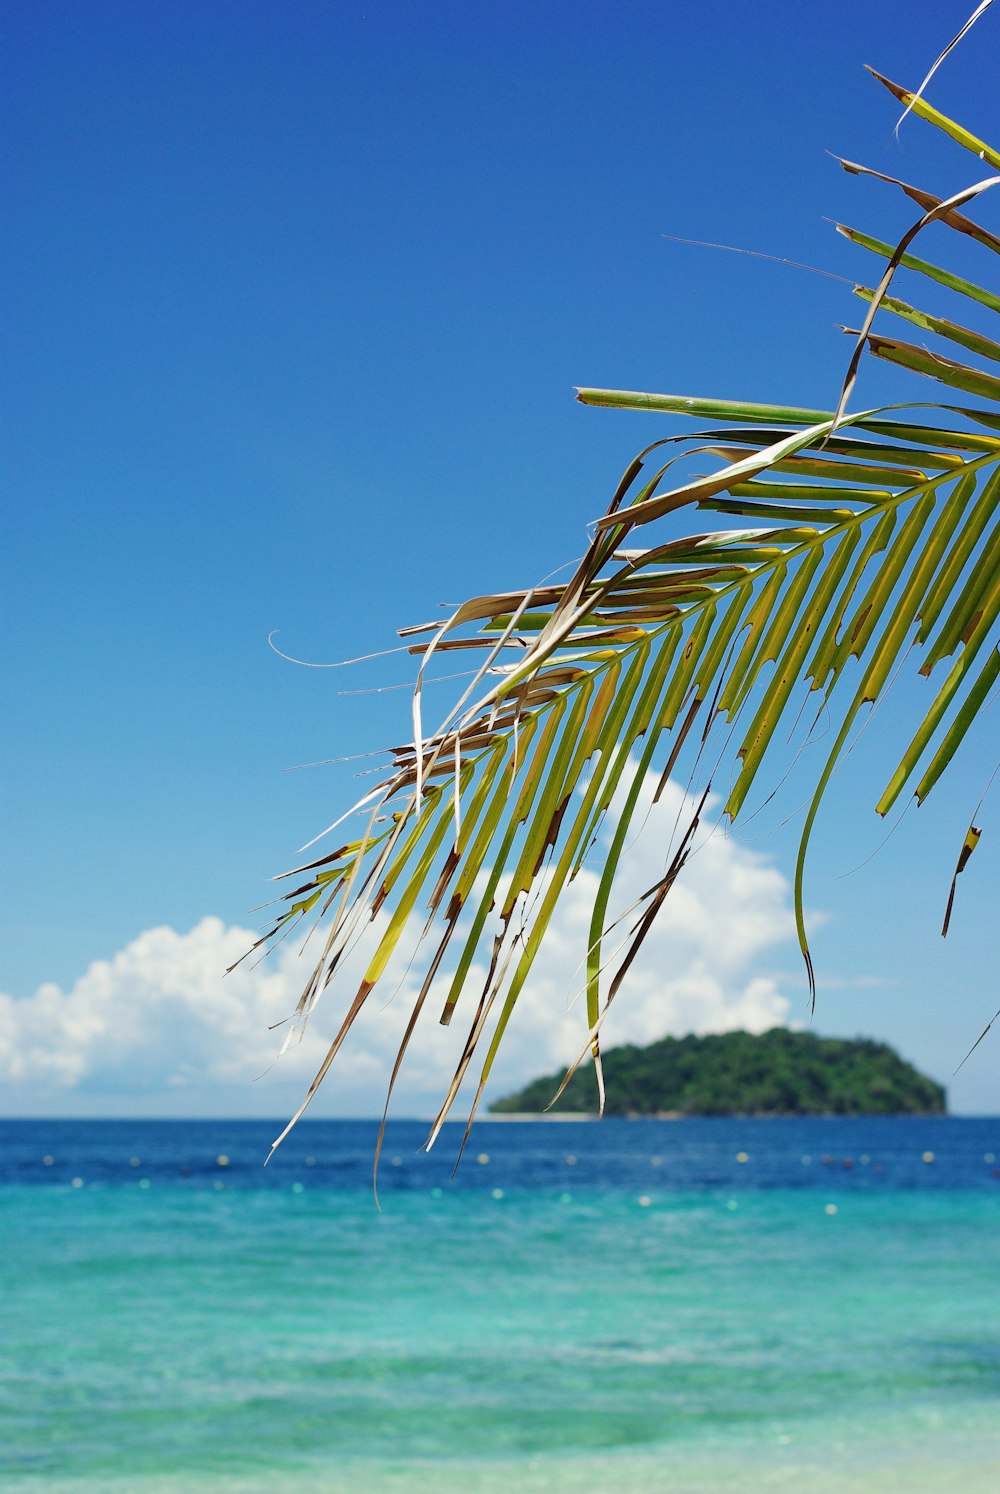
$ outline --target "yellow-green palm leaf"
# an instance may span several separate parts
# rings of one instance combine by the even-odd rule
[[[666,780],[686,743],[689,758],[715,723],[729,748],[726,813],[737,822],[755,785],[767,785],[792,721],[803,711],[830,722],[802,830],[793,890],[799,941],[812,982],[803,906],[805,858],[822,797],[862,718],[880,703],[899,670],[925,675],[926,707],[919,727],[896,743],[875,808],[883,815],[906,793],[926,798],[979,718],[1000,676],[1000,336],[997,293],[910,252],[926,224],[942,223],[981,253],[986,281],[1000,241],[968,214],[996,183],[997,154],[923,101],[880,79],[918,114],[977,156],[973,182],[946,199],[882,176],[920,205],[922,215],[896,247],[851,228],[841,231],[886,266],[877,286],[856,288],[868,307],[839,404],[826,411],[682,396],[580,389],[585,405],[633,409],[655,417],[658,437],[628,468],[575,573],[567,582],[472,599],[446,621],[403,631],[423,670],[440,650],[467,650],[477,675],[442,726],[425,732],[417,699],[414,741],[397,751],[382,782],[357,807],[364,827],[353,841],[289,874],[295,884],[264,943],[307,916],[328,920],[322,953],[296,1013],[302,1023],[365,931],[372,944],[363,979],[345,993],[338,1031],[304,1106],[419,916],[423,978],[392,1077],[434,990],[442,992],[436,1015],[445,1024],[464,1014],[469,1034],[431,1140],[471,1070],[473,1116],[504,1034],[567,885],[585,863],[598,873],[589,935],[578,953],[587,994],[579,1057],[593,1052],[600,1084],[599,1032],[605,1013],[691,850],[698,815],[687,825],[663,877],[636,906],[624,943],[606,952],[610,895],[650,771]],[[901,404],[852,413],[845,407],[864,350],[901,368]],[[908,325],[906,340],[874,328],[875,314]],[[691,435],[677,428],[678,418],[708,422]],[[906,274],[912,286],[905,301],[894,283]],[[608,815],[615,817],[606,843],[597,834]]]

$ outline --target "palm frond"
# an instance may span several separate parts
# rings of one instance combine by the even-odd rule
[[[359,1013],[400,950],[429,952],[390,1082],[390,1092],[417,1022],[435,991],[445,1025],[463,1008],[469,1035],[429,1139],[436,1137],[475,1061],[470,1126],[504,1035],[565,889],[586,864],[596,874],[592,916],[580,957],[586,1004],[579,1059],[592,1053],[600,1085],[600,1028],[649,928],[689,858],[705,796],[724,763],[736,769],[724,810],[736,822],[795,719],[830,719],[832,743],[812,783],[793,880],[796,926],[811,988],[814,982],[803,904],[807,851],[826,790],[864,714],[878,708],[900,670],[935,679],[921,722],[897,743],[876,808],[883,816],[907,789],[923,801],[947,769],[1000,677],[1000,377],[987,367],[873,330],[880,310],[989,365],[1000,361],[1000,345],[974,322],[1000,305],[995,292],[908,253],[911,244],[932,221],[995,253],[1000,240],[961,211],[1000,180],[985,178],[945,199],[845,161],[846,168],[901,188],[923,214],[896,246],[849,228],[840,231],[887,262],[879,286],[855,288],[868,307],[841,399],[833,410],[623,391],[579,389],[583,404],[713,422],[694,434],[668,431],[630,463],[570,580],[474,598],[446,620],[402,630],[410,653],[420,660],[412,741],[396,749],[384,779],[354,807],[366,822],[358,837],[288,874],[295,883],[263,944],[308,917],[329,919],[322,952],[295,1014],[300,1029],[360,938],[370,953],[326,1057],[292,1125],[308,1104]],[[619,948],[607,953],[611,896],[649,774],[663,787],[684,748],[701,771],[700,798],[659,880],[638,902]],[[961,403],[908,402],[848,413],[847,402],[863,351],[947,387]],[[473,682],[437,729],[423,726],[420,683],[436,653],[467,650],[473,663]],[[907,271],[963,299],[962,321],[921,310],[887,292],[896,274]],[[911,110],[996,167],[1000,157],[919,97],[879,78]],[[605,844],[598,833],[610,815],[613,831]],[[687,510],[695,530],[677,532]],[[691,474],[692,457],[711,469]]]

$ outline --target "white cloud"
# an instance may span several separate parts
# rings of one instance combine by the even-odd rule
[[[216,1111],[279,1114],[294,1106],[323,1055],[360,971],[360,952],[319,1006],[305,1037],[257,1085],[252,1082],[273,1064],[282,1036],[268,1029],[293,1009],[311,962],[287,941],[259,964],[245,963],[227,978],[222,973],[254,941],[252,932],[208,916],[187,934],[165,926],[145,931],[110,960],[94,962],[67,991],[48,983],[27,999],[0,996],[0,1072],[9,1096],[4,1108],[59,1111],[115,1105],[118,1109],[198,1114]],[[647,1042],[669,1033],[764,1030],[787,1019],[788,1002],[763,961],[793,933],[787,881],[768,859],[717,833],[704,840],[681,875],[623,985],[604,1029],[605,1046],[625,1041]],[[506,1037],[490,1091],[495,1095],[570,1061],[587,1032],[579,978],[597,876],[585,869],[567,890]],[[420,977],[400,966],[372,997],[337,1059],[315,1108],[321,1113],[375,1113]],[[410,1048],[393,1107],[398,1114],[432,1112],[454,1069],[478,993],[475,972],[450,1029],[437,1023],[448,976],[438,978]],[[671,785],[623,862],[617,909],[626,907],[661,876],[683,795]],[[605,944],[612,953],[635,919],[627,919]]]

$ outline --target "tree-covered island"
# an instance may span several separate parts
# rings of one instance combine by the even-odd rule
[[[889,1046],[870,1040],[840,1040],[776,1028],[760,1035],[738,1032],[704,1036],[667,1037],[644,1047],[625,1045],[603,1052],[607,1114],[616,1116],[685,1115],[946,1114],[946,1090],[899,1057]],[[590,1063],[577,1071],[556,1104],[550,1105],[564,1077],[561,1073],[538,1079],[520,1091],[497,1101],[490,1107],[494,1114],[539,1113],[550,1107],[556,1113],[596,1113],[596,1084]]]

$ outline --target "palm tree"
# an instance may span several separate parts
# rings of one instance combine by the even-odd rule
[[[296,1118],[304,1111],[401,942],[435,935],[390,1080],[390,1094],[415,1026],[439,981],[446,989],[437,1016],[448,1025],[461,1005],[470,1027],[461,1058],[429,1137],[432,1142],[481,1048],[469,1124],[562,892],[584,863],[598,873],[588,939],[580,952],[587,1011],[577,1063],[592,1053],[600,1089],[600,1026],[653,921],[691,853],[701,809],[721,764],[738,765],[724,811],[736,823],[756,782],[772,783],[779,732],[794,718],[828,725],[801,830],[794,880],[795,920],[810,987],[814,980],[802,904],[805,860],[823,795],[867,712],[877,709],[898,674],[912,671],[932,680],[922,721],[892,755],[875,809],[884,816],[905,793],[926,799],[976,722],[1000,674],[1000,344],[973,326],[984,308],[1000,312],[1000,296],[909,252],[924,227],[937,221],[987,252],[1000,252],[1000,240],[964,214],[966,205],[1000,182],[1000,155],[923,100],[874,74],[903,105],[983,162],[974,184],[946,199],[844,160],[845,171],[874,178],[918,204],[920,217],[896,247],[848,227],[839,231],[885,266],[878,283],[853,287],[866,308],[838,408],[826,411],[681,396],[580,389],[580,402],[708,421],[694,436],[668,430],[631,462],[571,579],[472,599],[439,622],[401,630],[419,664],[413,704],[413,740],[395,751],[385,779],[353,808],[364,816],[358,837],[286,874],[294,883],[264,945],[307,917],[329,918],[321,955],[295,1011],[299,1029],[362,932],[372,941],[369,964]],[[699,788],[665,874],[634,906],[623,944],[607,951],[610,894],[651,772],[664,787],[685,745]],[[863,352],[946,386],[948,403],[908,402],[850,413],[847,407]],[[471,653],[473,680],[436,730],[422,726],[422,685],[431,662],[447,650]],[[943,287],[963,302],[962,320],[952,321],[887,293],[901,267],[923,293]],[[874,331],[875,309],[908,326],[904,337]],[[962,870],[980,834],[970,825],[955,874]],[[714,467],[707,475],[684,475],[691,453]],[[676,515],[685,513],[690,531],[678,534]],[[595,832],[610,815],[605,843]]]

